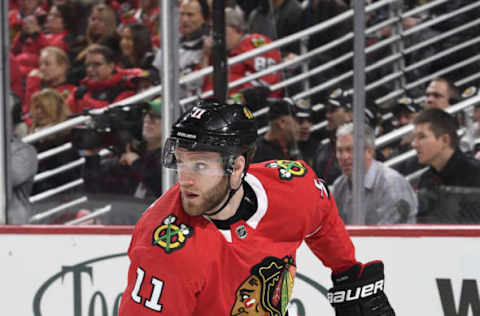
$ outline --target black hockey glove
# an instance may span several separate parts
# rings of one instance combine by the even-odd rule
[[[332,274],[333,288],[329,290],[328,297],[331,304],[335,309],[336,316],[395,316],[395,312],[390,305],[384,291],[384,269],[383,262],[379,261],[373,261],[363,265],[357,264],[346,271],[338,274]]]

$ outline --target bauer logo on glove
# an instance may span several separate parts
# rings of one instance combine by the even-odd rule
[[[327,297],[330,303],[341,303],[356,300],[360,298],[365,298],[372,295],[376,294],[380,291],[383,291],[384,284],[384,280],[382,279],[372,283],[361,286],[359,286],[354,289],[349,289],[336,291],[332,293],[328,293]]]

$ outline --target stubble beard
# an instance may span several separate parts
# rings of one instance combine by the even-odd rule
[[[202,194],[194,200],[185,199],[182,193],[182,205],[186,213],[192,216],[197,216],[205,214],[211,211],[215,211],[225,199],[228,193],[229,189],[227,182],[226,177],[222,177],[222,180],[210,190]]]

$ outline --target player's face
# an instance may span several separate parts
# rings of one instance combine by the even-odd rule
[[[449,145],[448,141],[446,139],[446,135],[437,138],[431,129],[429,123],[416,124],[414,129],[413,136],[412,147],[416,149],[419,163],[424,164],[435,166],[439,165],[441,159],[443,159],[442,154]]]
[[[240,286],[236,293],[236,300],[231,313],[232,316],[241,315],[257,315],[261,316],[266,315],[266,313],[261,304],[261,284],[258,277],[252,275]]]
[[[177,162],[178,180],[180,187],[182,203],[184,209],[189,215],[196,216],[213,212],[218,209],[227,197],[228,189],[227,178],[224,173],[222,160],[219,153],[189,151],[178,147],[175,154]]]

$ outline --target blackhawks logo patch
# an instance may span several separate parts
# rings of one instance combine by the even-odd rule
[[[308,170],[300,161],[281,160],[277,160],[277,161],[266,164],[266,167],[271,168],[278,168],[279,174],[280,179],[285,180],[290,180],[294,177],[304,177]]]
[[[264,258],[261,262],[253,266],[250,271],[250,274],[237,289],[234,303],[230,315],[239,315],[244,313],[249,315],[258,316],[270,315],[271,316],[283,316],[286,312],[288,303],[291,297],[296,270],[293,258],[290,255],[283,258],[269,257]]]
[[[266,44],[265,39],[262,37],[255,37],[251,39],[253,46],[256,48],[260,47]]]
[[[193,235],[193,228],[184,224],[177,224],[177,217],[173,214],[171,214],[164,219],[162,224],[155,229],[153,233],[153,245],[158,246],[164,250],[168,254],[174,251],[182,248],[185,244],[187,239]]]

